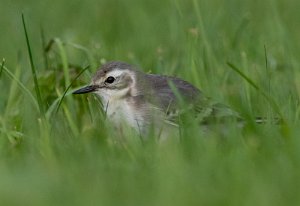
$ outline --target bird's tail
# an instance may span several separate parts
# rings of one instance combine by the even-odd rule
[[[256,123],[259,124],[274,124],[276,125],[284,123],[282,122],[284,121],[280,118],[276,117],[272,118],[260,117],[256,117],[255,120]]]

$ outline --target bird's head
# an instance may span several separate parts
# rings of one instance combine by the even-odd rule
[[[136,70],[132,68],[132,66],[126,63],[115,61],[104,64],[104,65],[98,70],[92,79],[91,84],[73,92],[73,94],[80,94],[94,92],[102,98],[107,99],[116,99],[124,97],[129,95],[133,95],[136,91],[135,85],[136,79]]]

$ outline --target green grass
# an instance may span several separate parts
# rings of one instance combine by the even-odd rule
[[[300,167],[300,109],[299,104],[300,84],[299,55],[300,51],[299,2],[294,0],[268,0],[259,2],[232,0],[225,1],[217,0],[206,1],[186,0],[142,1],[135,0],[47,1],[9,1],[3,0],[0,9],[1,16],[0,59],[0,101],[0,205],[258,205],[299,205]],[[248,123],[244,129],[230,123],[225,131],[213,125],[211,132],[204,133],[195,124],[186,124],[182,130],[183,137],[180,142],[172,141],[160,145],[152,141],[143,144],[138,136],[128,131],[126,144],[113,144],[116,134],[105,118],[105,112],[99,107],[100,101],[92,95],[72,96],[71,90],[89,83],[91,77],[101,63],[111,60],[121,60],[140,66],[143,71],[178,76],[193,83],[214,100],[228,105],[241,114]],[[252,120],[257,116],[272,118],[282,116],[284,125],[256,125]],[[28,31],[25,36],[24,25]],[[23,12],[26,25],[22,20]],[[81,73],[89,65],[88,69]]]

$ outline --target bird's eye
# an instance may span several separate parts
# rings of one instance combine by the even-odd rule
[[[109,76],[105,81],[105,82],[110,84],[114,82],[115,80],[115,78],[111,76]]]

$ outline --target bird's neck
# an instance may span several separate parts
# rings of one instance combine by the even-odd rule
[[[105,106],[109,104],[114,104],[120,102],[127,100],[125,99],[131,96],[130,92],[130,88],[122,88],[124,89],[116,90],[109,90],[107,89],[102,91],[98,93],[96,93],[101,99],[103,105]]]

